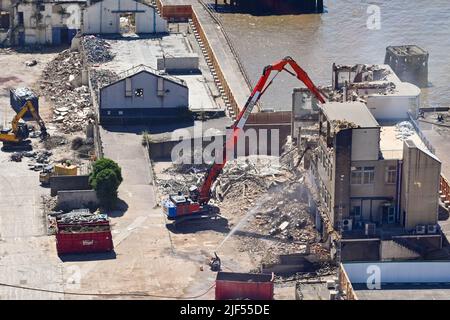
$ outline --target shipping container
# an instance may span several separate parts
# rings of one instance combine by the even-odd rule
[[[59,255],[63,254],[86,253],[91,253],[108,252],[114,249],[109,221],[100,222],[85,224],[57,224],[56,243],[57,251]]]
[[[37,95],[31,89],[23,87],[25,88],[18,88],[10,90],[10,104],[17,114],[20,111],[28,100],[31,101],[36,111],[39,112],[39,99]],[[23,117],[24,120],[29,120],[33,119],[31,114],[28,110]]]
[[[215,296],[215,300],[230,300],[239,299],[262,300],[273,300],[274,288],[274,278],[273,274],[257,274],[241,273],[219,272],[216,279]]]

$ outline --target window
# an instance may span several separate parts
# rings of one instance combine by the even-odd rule
[[[374,182],[374,167],[352,167],[351,176],[351,184],[373,184]]]
[[[351,178],[351,183],[354,184],[362,184],[362,168],[360,167],[354,167],[353,169],[352,167]]]
[[[389,184],[395,184],[396,182],[397,171],[397,167],[395,166],[388,166],[386,169],[386,183]]]
[[[361,216],[361,206],[359,205],[354,205],[356,206],[352,206],[351,210],[350,215],[355,218],[360,218]]]
[[[364,167],[363,176],[363,184],[373,184],[374,182],[374,167]]]
[[[144,93],[144,92],[143,88],[137,88],[134,93],[136,97],[143,97]]]

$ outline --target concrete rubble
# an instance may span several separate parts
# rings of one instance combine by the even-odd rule
[[[52,102],[54,106],[53,111],[53,121],[64,133],[77,132],[83,130],[89,122],[93,122],[94,116],[89,89],[87,86],[77,86],[74,84],[75,80],[81,77],[82,63],[80,53],[66,50],[59,54],[56,58],[47,65],[43,72],[40,87],[40,95],[44,96]]]
[[[239,228],[235,234],[239,241],[239,250],[253,255],[265,263],[276,261],[280,254],[302,253],[309,252],[324,261],[328,261],[328,252],[318,242],[320,235],[315,229],[307,203],[307,192],[303,185],[302,173],[293,169],[290,165],[295,162],[292,152],[287,162],[285,157],[281,158],[254,156],[240,158],[227,162],[222,173],[212,188],[212,199],[209,203],[220,207],[220,214],[228,219],[230,229],[239,223]],[[207,166],[181,165],[176,165],[163,170],[161,177],[156,180],[161,195],[173,194],[179,191],[187,192],[187,188],[192,185],[199,186],[203,180]]]
[[[103,39],[97,37],[93,35],[90,35],[83,37],[82,44],[85,50],[87,62],[92,64],[96,64],[103,63],[110,61],[114,58],[114,55],[111,53],[109,44]]]
[[[90,77],[92,86],[95,91],[115,81],[119,80],[119,76],[114,72],[109,70],[103,69],[92,69],[90,73]]]

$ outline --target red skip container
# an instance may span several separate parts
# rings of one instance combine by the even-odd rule
[[[216,279],[215,296],[215,300],[231,300],[240,299],[263,300],[273,300],[274,290],[273,274],[257,274],[241,273],[219,272]]]
[[[58,254],[86,253],[103,252],[111,251],[114,249],[111,231],[109,225],[109,221],[105,223],[100,223],[76,225],[76,227],[80,227],[83,230],[89,230],[87,231],[73,231],[75,225],[65,224],[58,224],[58,230],[56,234],[56,245]]]

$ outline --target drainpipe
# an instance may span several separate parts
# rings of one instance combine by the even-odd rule
[[[400,222],[401,200],[401,195],[402,189],[401,187],[403,174],[402,169],[403,161],[398,159],[397,164],[396,191],[397,195],[396,204],[396,218],[397,222]]]

